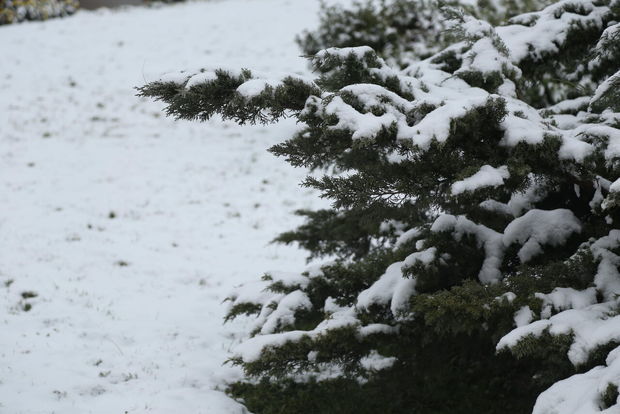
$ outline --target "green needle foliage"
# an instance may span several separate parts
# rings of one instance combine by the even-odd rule
[[[45,20],[49,18],[63,16],[73,14],[79,6],[78,0],[0,0],[0,25],[27,20]]]
[[[450,43],[451,38],[445,31],[447,27],[445,18],[437,4],[461,7],[470,14],[493,23],[499,23],[513,16],[526,12],[535,10],[551,2],[547,0],[486,0],[468,1],[450,0],[438,2],[434,0],[355,0],[348,8],[341,4],[321,0],[321,7],[319,17],[319,26],[313,31],[306,30],[295,39],[305,54],[311,56],[323,49],[331,47],[343,47],[371,46],[376,53],[392,65],[404,67],[416,60],[429,57]]]
[[[456,9],[447,9],[451,40],[445,47],[403,69],[391,66],[370,47],[328,48],[312,55],[315,80],[293,75],[277,80],[265,80],[248,70],[206,70],[169,76],[139,88],[139,94],[167,102],[167,113],[178,118],[205,120],[215,115],[242,123],[269,123],[292,116],[300,123],[297,133],[270,150],[293,165],[324,172],[303,182],[332,201],[332,209],[301,212],[307,223],[278,237],[278,242],[297,243],[325,263],[296,274],[270,274],[241,288],[231,298],[228,318],[243,317],[253,320],[248,337],[233,353],[230,361],[243,367],[247,379],[230,385],[229,392],[255,413],[482,413],[589,414],[617,406],[620,377],[620,272],[620,97],[617,92],[620,76],[620,2],[616,0],[566,0],[493,24]],[[399,35],[384,42],[419,42],[418,38]]]

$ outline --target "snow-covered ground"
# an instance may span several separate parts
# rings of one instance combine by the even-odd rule
[[[203,124],[175,121],[162,117],[162,105],[137,98],[133,89],[169,70],[220,65],[255,69],[262,72],[306,71],[306,65],[292,39],[297,32],[316,24],[317,0],[223,0],[180,4],[156,8],[130,8],[113,11],[80,12],[71,18],[0,27],[0,413],[108,413],[237,413],[243,410],[217,388],[240,373],[223,363],[240,327],[221,323],[227,306],[221,303],[234,285],[259,278],[267,270],[298,270],[303,266],[304,252],[268,243],[277,233],[299,224],[292,210],[318,205],[316,197],[296,185],[303,175],[264,150],[287,137],[295,126],[291,121],[268,127],[241,127],[216,120]]]

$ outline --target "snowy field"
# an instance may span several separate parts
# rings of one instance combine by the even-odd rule
[[[267,270],[300,270],[304,262],[304,252],[268,243],[277,234],[299,223],[290,211],[319,205],[316,196],[297,186],[305,172],[293,169],[264,150],[289,136],[295,123],[286,121],[274,127],[240,127],[215,120],[204,124],[173,121],[162,116],[162,105],[137,98],[133,87],[158,78],[162,72],[204,66],[246,67],[264,72],[307,72],[307,67],[292,39],[302,28],[316,26],[317,0],[224,0],[188,3],[157,8],[129,8],[113,11],[80,12],[71,18],[0,27],[0,413],[118,414],[129,413],[241,413],[241,407],[220,391],[222,382],[239,374],[236,368],[222,366],[241,326],[221,323],[227,306],[221,303],[234,285],[259,278]]]

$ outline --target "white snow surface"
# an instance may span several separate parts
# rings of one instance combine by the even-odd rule
[[[417,227],[414,227],[404,232],[399,236],[395,242],[394,247],[396,249],[400,247],[404,244],[417,237],[421,234],[421,229]]]
[[[264,350],[271,348],[278,348],[289,342],[299,341],[302,337],[309,337],[315,339],[330,330],[350,326],[359,326],[359,322],[352,307],[338,307],[333,301],[331,306],[335,309],[331,316],[320,323],[312,330],[307,331],[299,330],[288,331],[270,334],[253,336],[237,345],[233,350],[234,354],[245,362],[252,362],[258,360]]]
[[[533,314],[529,306],[524,306],[517,311],[514,316],[514,321],[516,326],[519,327],[524,326],[530,323],[533,319]]]
[[[612,384],[618,386],[620,382],[620,348],[616,348],[608,355],[605,366],[598,366],[585,373],[574,375],[553,385],[538,397],[532,414],[597,414],[601,413],[612,414],[618,413],[617,404],[604,410],[602,406],[602,396],[606,391],[608,386]]]
[[[266,72],[306,73],[307,67],[292,39],[301,29],[314,26],[319,3],[313,0],[231,0],[185,3],[156,8],[130,8],[79,13],[69,18],[0,27],[0,229],[0,414],[87,413],[243,413],[244,409],[218,389],[241,374],[238,369],[222,365],[244,328],[241,321],[223,327],[224,297],[238,284],[257,280],[266,271],[274,269],[293,272],[304,265],[304,253],[296,249],[268,244],[276,234],[300,223],[291,211],[320,206],[314,195],[296,186],[305,172],[293,169],[264,150],[290,135],[296,127],[293,121],[267,127],[242,127],[216,120],[203,124],[175,121],[162,117],[163,105],[135,97],[134,87],[159,78],[161,74],[189,67],[244,67]],[[36,292],[36,298],[23,298],[23,292]]]
[[[489,165],[485,165],[480,168],[480,170],[473,175],[457,182],[453,183],[451,187],[451,191],[453,195],[458,195],[467,192],[474,191],[480,188],[489,187],[495,187],[503,185],[505,179],[509,179],[510,175],[507,166],[502,166],[498,168],[495,168]]]
[[[516,242],[522,246],[518,253],[519,258],[522,262],[526,262],[543,251],[542,246],[547,245],[557,246],[563,244],[573,233],[581,231],[581,224],[579,220],[570,210],[566,209],[545,210],[533,209],[522,216],[514,220],[505,228],[503,236],[503,242],[506,247]]]
[[[293,325],[295,321],[295,312],[302,309],[304,310],[308,310],[312,309],[312,305],[307,295],[300,290],[295,290],[279,300],[277,308],[271,313],[261,328],[261,334],[267,334],[276,332],[276,330],[282,326]]]
[[[618,306],[618,300],[591,305],[581,309],[568,309],[557,314],[548,319],[539,320],[523,326],[518,327],[503,337],[497,345],[497,349],[511,348],[517,345],[521,339],[529,335],[539,336],[547,330],[552,336],[573,334],[573,341],[567,355],[570,361],[576,366],[585,363],[590,355],[597,347],[611,342],[620,340],[620,317],[616,313]]]
[[[593,287],[580,291],[570,288],[556,288],[548,294],[536,293],[534,296],[542,300],[542,307],[541,316],[544,318],[549,318],[554,310],[559,311],[570,309],[582,309],[586,307],[597,303],[596,288]]]
[[[573,0],[562,0],[541,11],[523,14],[513,19],[513,23],[524,23],[522,24],[512,24],[495,28],[500,37],[508,48],[513,61],[521,61],[533,52],[541,56],[544,52],[557,50],[557,44],[565,42],[569,33],[566,27],[570,24],[586,26],[593,25],[602,26],[601,15],[609,10],[604,6],[595,6],[594,2],[583,0],[577,2]],[[576,2],[586,13],[567,13],[559,20],[555,15]],[[529,25],[526,23],[534,23]]]
[[[451,231],[455,240],[460,241],[466,235],[472,235],[476,237],[479,247],[483,247],[485,252],[485,259],[483,262],[478,276],[480,281],[486,284],[495,283],[502,279],[502,275],[499,269],[503,260],[505,247],[502,239],[503,235],[483,225],[475,223],[463,216],[456,216],[445,214],[438,217],[431,227],[431,231],[438,232]]]
[[[377,371],[389,368],[393,366],[396,361],[396,357],[387,357],[380,355],[375,349],[370,354],[364,357],[360,360],[360,364],[364,369],[369,370]]]
[[[356,307],[361,310],[366,310],[376,303],[381,305],[389,303],[392,313],[397,316],[406,306],[410,298],[415,292],[416,279],[412,278],[404,278],[402,268],[407,264],[404,262],[395,262],[388,267],[383,275],[375,282],[371,286],[360,293],[357,298]],[[422,252],[416,252],[409,256],[410,265],[417,261],[427,264],[435,258],[435,247]]]

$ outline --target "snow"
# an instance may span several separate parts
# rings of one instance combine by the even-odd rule
[[[513,292],[507,292],[494,299],[501,302],[505,300],[506,301],[509,303],[512,303],[516,298],[517,297],[515,293]]]
[[[580,139],[576,138],[579,127],[562,137],[562,143],[559,152],[559,158],[563,160],[574,160],[578,162],[583,162],[585,158],[593,152],[594,148],[591,144],[584,142]]]
[[[598,265],[597,273],[594,279],[594,286],[580,291],[570,288],[557,287],[548,294],[536,293],[535,297],[541,301],[540,320],[527,324],[524,307],[515,316],[515,323],[517,327],[502,338],[497,345],[498,350],[515,347],[527,336],[539,336],[546,332],[552,335],[570,335],[572,342],[567,354],[570,361],[577,367],[585,363],[593,352],[602,345],[620,341],[620,316],[618,312],[620,301],[619,297],[620,289],[618,268],[620,264],[620,258],[615,252],[620,243],[620,230],[611,230],[608,235],[581,247],[590,249]],[[571,410],[567,404],[562,411],[553,411],[548,403],[551,399],[557,403],[557,398],[562,398],[558,392],[566,392],[575,382],[585,387],[584,381],[595,373],[596,368],[583,376],[577,375],[556,384],[540,396],[538,407],[547,407],[540,409],[539,413],[580,412]],[[617,368],[604,370],[619,373]],[[601,299],[605,302],[598,303]]]
[[[404,261],[391,264],[386,270],[383,275],[368,288],[364,290],[358,295],[356,303],[356,308],[362,311],[367,310],[374,305],[384,305],[389,304],[392,314],[397,318],[406,311],[410,300],[415,293],[415,287],[417,282],[415,277],[405,277],[402,270],[416,265],[429,266],[436,258],[437,249],[433,247],[419,251],[415,252],[407,256]],[[411,238],[418,234],[419,230],[413,229],[404,234],[411,233]]]
[[[341,97],[335,96],[325,108],[325,114],[338,117],[338,123],[330,128],[337,129],[347,129],[353,132],[352,139],[357,140],[367,138],[373,138],[383,129],[398,121],[394,114],[388,113],[378,116],[371,113],[360,113],[351,106],[345,103]]]
[[[368,46],[359,46],[357,47],[333,48],[328,48],[320,51],[315,55],[315,59],[322,60],[326,59],[330,57],[336,57],[340,59],[345,59],[351,54],[355,56],[356,58],[361,60],[365,55],[370,53],[374,55],[374,50]]]
[[[191,75],[185,71],[180,71],[176,72],[169,72],[162,75],[157,80],[164,83],[174,83],[178,85],[182,85],[189,79]]]
[[[497,345],[497,349],[511,348],[517,345],[521,339],[530,335],[539,336],[547,330],[552,336],[573,334],[572,344],[567,354],[570,361],[576,366],[585,363],[592,352],[598,347],[607,343],[620,340],[620,316],[615,315],[619,302],[615,300],[601,304],[596,304],[580,309],[570,309],[559,313],[548,319],[539,320],[527,325],[518,327],[503,337]]]
[[[500,144],[511,147],[516,145],[521,142],[525,142],[529,144],[538,144],[542,142],[547,131],[541,127],[542,119],[537,113],[531,113],[531,110],[529,116],[525,118],[511,114],[510,114],[505,117],[500,124],[505,133]],[[525,105],[520,105],[520,109],[524,109]]]
[[[374,349],[371,353],[364,357],[360,359],[360,364],[364,369],[368,370],[377,371],[390,368],[396,361],[396,357],[386,357],[381,355]]]
[[[518,253],[519,259],[524,263],[530,260],[537,255],[543,252],[542,245],[548,245],[555,246],[562,245],[573,233],[581,231],[581,224],[577,217],[569,209],[557,209],[548,211],[536,209],[532,209],[522,216],[514,220],[505,228],[503,236],[503,242],[505,246],[509,246],[514,243],[518,243],[522,246]]]
[[[522,246],[518,253],[521,262],[526,262],[538,254],[542,253],[542,245],[549,245],[555,246],[563,244],[572,234],[581,230],[581,224],[571,211],[566,209],[559,209],[548,211],[534,209],[515,219],[504,229],[504,233],[499,233],[482,225],[475,223],[463,216],[456,216],[445,214],[438,217],[430,228],[432,232],[451,232],[455,240],[459,241],[466,234],[475,236],[480,247],[484,247],[485,257],[479,275],[479,280],[484,283],[494,283],[502,279],[502,275],[499,269],[503,260],[505,249],[515,242]],[[612,277],[610,275],[609,279],[611,284]]]
[[[192,2],[158,8],[128,8],[117,11],[81,12],[68,19],[1,28],[0,47],[5,56],[0,83],[0,168],[0,231],[0,305],[4,311],[0,341],[0,412],[21,413],[66,412],[93,413],[126,412],[243,413],[244,409],[220,391],[226,382],[241,377],[240,369],[220,364],[232,354],[247,362],[256,361],[263,350],[307,337],[316,339],[333,328],[354,326],[359,336],[398,333],[398,327],[379,323],[362,327],[358,315],[376,304],[388,305],[398,321],[415,293],[416,279],[403,277],[403,269],[444,260],[421,239],[406,260],[392,264],[369,288],[360,293],[354,306],[340,306],[330,297],[322,309],[329,316],[312,330],[277,332],[295,323],[295,313],[313,307],[303,289],[319,271],[316,267],[307,274],[297,273],[304,253],[282,246],[267,245],[274,235],[300,222],[290,211],[320,205],[311,192],[300,193],[296,184],[305,172],[292,170],[263,150],[293,133],[295,122],[283,122],[273,127],[241,127],[215,119],[202,125],[161,118],[162,105],[136,98],[133,88],[157,79],[191,87],[217,78],[213,69],[178,70],[189,67],[207,68],[228,67],[234,75],[244,66],[270,77],[249,80],[236,89],[240,96],[251,98],[279,82],[273,73],[309,74],[292,38],[305,27],[313,25],[319,3],[311,0],[224,0],[215,2]],[[309,98],[307,105],[339,118],[334,128],[349,128],[355,140],[372,140],[385,128],[396,127],[398,137],[424,150],[449,138],[457,119],[500,98],[424,62],[414,64],[398,77],[403,90],[416,97],[413,103],[379,85],[357,84],[342,89],[357,96],[365,109],[380,109],[381,115],[360,112],[336,94]],[[539,316],[526,305],[513,314],[516,328],[499,341],[498,349],[515,346],[527,335],[573,335],[569,358],[577,366],[599,345],[620,339],[620,317],[617,313],[620,290],[619,257],[620,231],[615,230],[588,246],[599,263],[594,286],[582,291],[562,287],[534,295],[542,302]],[[447,232],[458,241],[471,234],[486,255],[478,276],[483,284],[497,283],[506,248],[517,242],[522,263],[542,253],[544,245],[558,246],[582,228],[570,210],[530,210],[543,196],[544,185],[530,175],[531,185],[505,203],[487,199],[481,206],[514,217],[503,234],[461,216],[440,215],[430,231]],[[519,78],[514,63],[555,49],[568,37],[570,24],[597,25],[606,9],[585,0],[576,1],[587,13],[559,12],[574,0],[560,2],[541,13],[525,16],[531,27],[514,24],[496,28],[470,18],[465,26],[471,41],[461,72],[474,69]],[[515,99],[515,84],[506,77],[499,90],[506,105],[501,145],[539,144],[551,136],[561,140],[559,158],[583,163],[605,141],[605,156],[610,165],[620,157],[620,135],[611,114],[600,124],[584,123],[578,112],[593,102],[580,98],[555,105],[552,118]],[[540,414],[596,412],[598,393],[572,391],[591,382],[598,391],[620,377],[620,367],[612,353],[605,366],[560,382],[541,396],[535,409]],[[507,166],[482,165],[476,173],[452,184],[452,195],[503,185],[510,176]],[[240,318],[224,328],[221,323],[228,308],[245,303],[260,305],[257,318]],[[354,55],[360,60],[372,50],[365,48],[328,49],[316,55],[317,60]],[[387,368],[396,361],[373,351],[360,362],[369,371]],[[395,249],[418,237],[423,231],[385,223],[399,230]],[[603,201],[603,189],[620,190],[620,184],[598,179],[592,209]],[[377,59],[377,67],[366,70],[383,80],[398,74]],[[423,106],[436,108],[415,123],[407,116]],[[321,365],[320,377],[341,375],[337,366]],[[289,288],[289,293],[274,292],[265,288],[276,281]],[[513,302],[517,296],[510,291],[496,299]],[[392,153],[389,162],[401,162],[407,156]],[[271,280],[257,280],[261,274],[272,268]],[[248,328],[257,335],[239,342]],[[461,54],[462,43],[451,48]]]
[[[234,347],[233,354],[246,363],[258,360],[264,350],[271,348],[278,348],[289,342],[295,342],[305,337],[316,339],[328,331],[339,328],[349,326],[359,326],[359,320],[356,318],[355,311],[352,307],[344,307],[336,309],[330,316],[330,318],[324,320],[320,323],[312,330],[296,330],[270,334],[262,335],[257,335],[245,340]]]
[[[364,337],[380,333],[385,334],[398,334],[399,330],[398,326],[393,326],[385,324],[381,324],[375,323],[376,324],[371,324],[360,327],[357,334],[361,337]]]
[[[612,414],[618,412],[617,406],[602,410],[602,396],[610,384],[620,386],[620,348],[616,348],[608,355],[605,366],[598,366],[585,373],[575,375],[554,384],[537,398],[532,414],[597,414],[601,413]]]
[[[422,233],[421,229],[417,227],[414,227],[402,233],[397,239],[394,245],[395,250],[410,241],[421,235]]]
[[[156,8],[126,8],[115,11],[80,12],[69,18],[0,27],[0,49],[3,53],[0,81],[0,276],[0,412],[13,414],[64,413],[241,413],[245,411],[221,391],[225,382],[240,377],[239,369],[222,365],[246,328],[243,321],[222,325],[227,306],[222,303],[234,286],[259,279],[262,273],[276,268],[293,273],[303,265],[306,254],[293,248],[269,244],[275,235],[300,223],[291,211],[323,205],[297,186],[304,174],[264,151],[297,129],[293,121],[269,127],[242,127],[214,120],[203,124],[175,121],[162,117],[161,104],[135,98],[135,87],[160,78],[160,74],[190,67],[226,66],[271,72],[306,73],[307,67],[292,38],[303,28],[314,26],[319,3],[312,0],[229,0],[213,2],[191,2]],[[22,292],[36,292],[35,298],[22,298]]]
[[[590,100],[590,108],[593,102],[595,103],[616,86],[620,80],[620,70],[599,85],[596,90],[594,94]],[[619,26],[614,28],[617,30],[620,30]],[[606,29],[610,30],[611,28]]]
[[[463,216],[456,216],[445,214],[437,218],[431,227],[431,231],[436,232],[444,232],[451,231],[453,236],[456,241],[460,241],[464,235],[472,235],[476,237],[479,247],[484,247],[485,258],[482,264],[478,277],[481,282],[486,284],[495,283],[502,279],[502,275],[499,269],[503,260],[505,247],[503,243],[502,234],[495,231],[483,225],[477,224]]]
[[[299,290],[295,290],[278,301],[278,306],[269,316],[263,325],[261,331],[262,334],[274,333],[279,327],[293,325],[295,321],[295,312],[299,310],[308,310],[312,309],[312,305],[307,295]]]
[[[524,326],[528,324],[532,321],[534,316],[533,313],[529,307],[530,306],[523,306],[515,313],[514,318],[515,325],[518,327]]]
[[[597,293],[595,288],[591,287],[582,291],[578,291],[572,288],[556,288],[548,294],[536,293],[534,296],[542,300],[542,307],[541,316],[544,318],[549,318],[553,310],[557,311],[561,311],[569,309],[581,309],[597,303]]]
[[[186,90],[191,88],[191,87],[208,81],[212,81],[217,79],[217,75],[212,71],[205,71],[191,76],[185,85]],[[179,78],[177,78],[181,81],[177,83],[182,84],[185,82],[180,76]],[[172,76],[169,73],[168,76]]]
[[[270,81],[261,79],[253,79],[243,83],[237,88],[237,92],[246,98],[252,98],[259,95],[264,91],[267,86],[272,86],[273,84],[277,84],[277,82]]]
[[[473,96],[457,100],[453,100],[427,114],[420,123],[413,127],[407,128],[414,134],[410,138],[415,145],[422,149],[428,149],[432,141],[445,142],[450,134],[450,130],[451,120],[460,118],[476,108],[483,106],[487,103],[488,95],[484,92],[481,96]],[[399,139],[403,139],[407,136],[399,131]]]
[[[368,84],[357,84],[344,87],[341,91],[354,93],[366,110],[376,107],[381,107],[384,113],[375,116],[371,111],[361,113],[337,95],[330,96],[326,103],[316,99],[309,99],[306,104],[312,103],[321,107],[325,116],[336,116],[339,122],[331,128],[351,130],[353,140],[373,140],[382,130],[397,126],[397,139],[411,142],[421,150],[427,150],[433,140],[444,142],[450,134],[450,123],[445,119],[458,119],[478,107],[486,105],[490,96],[486,91],[478,88],[471,88],[463,81],[457,78],[446,79],[446,74],[444,73],[431,81],[442,86],[425,85],[421,80],[411,78],[403,84],[404,89],[409,90],[416,98],[415,104],[380,86]],[[440,106],[424,117],[417,125],[409,126],[406,114],[422,103],[426,103]],[[393,76],[397,74],[387,66],[372,69],[374,75],[381,77]],[[403,160],[401,156],[392,156],[391,161],[396,162]],[[431,88],[430,92],[425,92],[425,88]],[[328,49],[334,53],[338,50]]]
[[[592,128],[587,131],[593,135],[605,137],[608,139],[608,146],[604,153],[606,160],[610,161],[620,159],[620,130],[618,129],[600,125],[596,128]]]
[[[558,114],[571,112],[576,113],[580,110],[587,108],[590,102],[591,98],[586,96],[573,99],[568,99],[551,106],[547,107],[543,110],[545,113],[549,113]]]
[[[507,166],[502,166],[498,168],[495,168],[489,165],[483,165],[477,173],[463,180],[458,181],[452,184],[451,191],[453,195],[458,195],[467,192],[475,191],[480,188],[489,187],[495,187],[503,185],[505,179],[510,177]]]
[[[281,293],[275,293],[267,289],[264,281],[258,280],[259,279],[247,282],[240,286],[236,286],[233,291],[226,297],[229,301],[229,308],[236,305],[249,302],[264,305],[266,305],[283,296]]]
[[[495,28],[498,34],[510,51],[510,56],[514,62],[518,62],[529,57],[536,59],[548,52],[557,52],[559,44],[563,44],[568,38],[570,31],[566,29],[571,26],[590,27],[602,27],[603,23],[602,15],[609,10],[606,6],[595,6],[593,2],[586,0],[561,0],[539,12],[527,13],[512,20],[512,24]],[[578,7],[583,13],[571,13],[570,9]],[[531,20],[536,20],[532,25],[528,24]],[[563,10],[570,11],[562,14]],[[561,18],[556,17],[561,14]]]
[[[502,67],[505,62],[501,55],[497,51],[493,44],[493,40],[489,37],[485,37],[473,45],[465,58],[466,61],[464,67],[458,71],[461,71],[466,68],[470,70],[479,71],[485,74],[487,73],[500,72],[502,71]]]
[[[502,214],[507,215],[511,215],[512,213],[509,207],[506,203],[502,203],[496,200],[491,199],[487,199],[479,204],[479,207],[488,211]]]
[[[517,77],[521,75],[521,70],[510,61],[507,51],[502,41],[498,36],[493,27],[487,22],[480,20],[468,15],[462,15],[463,22],[461,22],[456,30],[462,30],[466,38],[471,41],[475,41],[471,46],[470,50],[465,54],[461,68],[454,73],[457,74],[466,73],[472,71],[480,73],[485,77],[496,74],[506,74],[510,73]],[[504,77],[504,82],[498,89],[504,96],[516,97],[516,91],[514,83],[510,80]]]
[[[618,269],[620,265],[620,257],[613,252],[620,244],[620,230],[611,230],[608,235],[599,239],[591,246],[591,250],[595,258],[600,260],[594,282],[597,287],[608,300],[612,299],[620,295],[620,273]]]
[[[417,252],[413,253],[406,257],[404,262],[404,266],[411,267],[420,263],[426,267],[436,258],[436,254],[437,250],[435,247],[433,247]]]
[[[537,179],[536,175],[529,174],[530,185],[522,192],[514,193],[506,206],[509,211],[516,217],[521,215],[525,211],[530,209],[535,203],[544,199],[547,193],[543,189],[543,185],[544,183]]]
[[[312,305],[309,299],[300,289],[306,287],[311,279],[301,274],[293,272],[270,272],[260,280],[252,280],[235,287],[227,296],[228,310],[232,311],[235,306],[248,305],[257,305],[260,309],[258,315],[248,326],[251,332],[259,331],[264,334],[273,333],[282,328],[295,322],[295,312],[302,309],[310,310]],[[269,286],[275,283],[293,291],[287,294],[272,291]]]
[[[356,307],[361,310],[366,310],[375,304],[390,304],[392,314],[397,315],[406,306],[411,295],[414,294],[416,281],[411,278],[404,278],[402,270],[405,262],[395,262],[388,267],[382,276],[368,288],[360,293],[357,298]],[[427,259],[432,254],[434,258],[434,252],[426,253],[421,260]]]
[[[606,125],[591,125],[586,124],[578,126],[569,132],[565,133],[563,137],[563,142],[559,153],[561,159],[573,159],[579,162],[583,162],[584,158],[589,155],[594,151],[594,146],[586,142],[582,141],[584,137],[591,138],[593,137],[607,139],[608,145],[604,152],[605,159],[611,161],[620,157],[620,130]]]
[[[246,340],[234,348],[234,353],[245,362],[252,362],[260,358],[262,352],[270,347],[280,347],[289,342],[295,342],[306,336],[310,337],[309,332],[300,330],[286,332],[262,335],[258,335]]]

